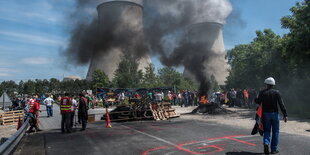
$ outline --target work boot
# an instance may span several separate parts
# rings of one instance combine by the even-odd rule
[[[265,155],[269,155],[270,154],[269,151],[269,146],[265,144],[264,147],[264,153]]]
[[[273,151],[271,151],[271,154],[275,154],[280,152],[277,150]]]

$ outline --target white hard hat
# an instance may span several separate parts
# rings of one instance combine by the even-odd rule
[[[271,85],[275,85],[275,79],[271,77],[267,78],[264,82],[266,84]]]

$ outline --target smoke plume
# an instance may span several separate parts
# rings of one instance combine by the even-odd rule
[[[157,0],[144,0],[144,7],[145,10],[144,19],[145,34],[149,43],[152,53],[158,56],[163,64],[167,66],[184,66],[196,79],[200,84],[200,91],[201,95],[206,95],[210,86],[209,79],[211,75],[209,75],[207,69],[213,69],[208,66],[208,62],[212,60],[212,62],[217,62],[216,60],[224,56],[214,52],[211,48],[212,44],[206,44],[206,40],[199,40],[199,38],[195,38],[195,41],[191,40],[188,30],[192,24],[210,22],[214,22],[224,24],[227,17],[230,13],[232,9],[230,2],[226,0]],[[205,32],[206,27],[200,27],[195,27],[195,31]],[[211,33],[209,37],[210,38],[215,37]],[[223,65],[218,67],[224,67]]]
[[[100,4],[104,2],[108,2],[110,0],[76,0],[75,10],[73,11],[68,20],[71,24],[72,28],[70,31],[70,42],[67,48],[62,52],[65,54],[69,61],[75,64],[82,65],[88,64],[90,60],[100,58],[105,56],[117,49],[118,51],[125,52],[138,58],[145,56],[147,53],[147,47],[144,41],[143,33],[138,32],[142,30],[142,25],[129,25],[126,21],[138,20],[136,19],[129,19],[135,17],[130,17],[124,20],[124,12],[121,12],[118,10],[109,9],[110,13],[106,14],[107,23],[106,21],[103,26],[99,26],[98,15],[96,11],[96,7]],[[141,3],[141,0],[131,0],[137,3]]]
[[[128,28],[128,23],[122,23],[125,14],[111,10],[110,17],[105,18],[110,21],[98,30],[98,20],[95,8],[99,4],[108,0],[76,0],[76,7],[69,20],[72,24],[70,43],[68,47],[64,52],[70,61],[74,60],[76,64],[88,64],[93,58],[102,57],[109,54],[113,49],[117,48],[138,58],[149,54],[158,56],[163,65],[170,66],[183,66],[188,69],[191,74],[195,77],[197,81],[201,83],[201,93],[206,94],[209,88],[209,78],[206,63],[212,59],[214,63],[220,56],[212,50],[209,44],[205,44],[204,40],[192,41],[189,39],[187,30],[189,26],[197,23],[210,22],[214,22],[224,24],[225,20],[232,10],[232,7],[229,0],[137,0],[129,0],[139,4],[143,4],[144,8],[143,28],[145,33],[142,35],[136,31],[142,27],[132,27]],[[199,28],[203,31],[204,27]],[[129,20],[136,20],[134,19],[126,19]]]

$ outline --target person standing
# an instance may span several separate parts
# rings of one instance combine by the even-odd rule
[[[36,131],[41,131],[38,126],[38,112],[41,112],[39,104],[34,97],[30,102],[29,101],[30,106],[29,110],[28,115],[30,119],[30,122],[29,122],[31,126],[28,131],[30,134],[30,132],[34,132],[33,129],[34,127]]]
[[[229,108],[230,107],[234,107],[236,102],[237,94],[237,93],[233,87],[230,92],[230,98],[231,100]]]
[[[54,101],[50,96],[43,101],[46,106],[47,116],[48,117],[53,117],[53,107]]]
[[[86,99],[84,94],[79,94],[80,99],[79,101],[78,110],[78,114],[82,124],[82,128],[81,131],[84,131],[86,129],[87,123],[87,111],[88,103],[87,99]]]
[[[72,101],[71,112],[72,110],[71,115],[71,129],[73,127],[73,123],[77,121],[74,121],[76,109],[78,108],[78,104],[75,96],[72,96]]]
[[[283,102],[280,94],[278,90],[273,89],[274,85],[275,87],[275,82],[274,78],[270,77],[263,82],[266,84],[266,89],[262,90],[259,94],[255,101],[256,101],[257,104],[262,104],[263,121],[264,137],[263,141],[264,145],[264,152],[265,154],[269,154],[269,146],[271,143],[271,154],[275,154],[279,152],[278,150],[279,136],[279,130],[280,124],[278,110],[278,106],[279,106],[282,112],[284,120],[284,122],[287,122],[288,118],[287,116],[287,112]],[[272,138],[270,143],[271,130],[272,132]]]
[[[60,108],[62,117],[61,124],[61,132],[63,133],[68,132],[66,133],[70,133],[72,132],[71,123],[71,109],[72,103],[71,98],[70,98],[68,93],[65,93],[65,97],[61,98],[60,104]]]

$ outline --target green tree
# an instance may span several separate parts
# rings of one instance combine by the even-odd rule
[[[154,88],[160,86],[159,81],[159,80],[156,74],[154,65],[150,63],[145,69],[146,70],[144,75],[143,78],[143,87],[150,88]]]
[[[60,93],[61,89],[61,85],[59,80],[55,78],[51,78],[49,81],[49,92],[55,94],[56,94]]]
[[[286,16],[281,19],[282,27],[291,30],[285,37],[286,42],[285,47],[286,45],[286,50],[284,54],[285,58],[288,59],[293,72],[301,77],[309,77],[310,75],[309,64],[310,66],[310,8],[309,3],[310,5],[310,0],[303,0],[305,1],[295,3],[297,4],[289,10],[292,12],[292,15]]]
[[[281,54],[283,50],[282,43],[283,41],[281,37],[277,35],[270,29],[265,30],[256,32],[257,36],[250,44],[238,45],[233,49],[228,51],[228,62],[231,66],[231,70],[229,71],[229,75],[227,79],[226,83],[228,87],[234,87],[245,88],[249,87],[254,88],[259,88],[265,78],[272,76],[279,79],[283,73],[287,72],[287,66],[285,62],[281,57]]]
[[[136,58],[133,58],[135,57],[128,55],[124,55],[126,56],[123,56],[121,61],[118,66],[117,70],[115,71],[114,76],[113,83],[115,87],[124,88],[133,88],[140,87],[142,83],[143,75],[142,71],[137,69],[139,64],[138,65]]]
[[[18,90],[17,88],[18,94],[24,94],[24,84],[23,80],[21,80],[18,85]]]
[[[181,84],[182,76],[182,75],[173,68],[171,67],[165,67],[158,70],[158,72],[159,78],[164,86],[179,86]]]
[[[36,92],[36,85],[34,81],[30,80],[29,79],[26,83],[25,81],[24,88],[24,93],[28,95],[34,95]]]
[[[96,70],[95,70],[92,76],[93,78],[91,82],[92,82],[92,89],[95,90],[98,88],[101,88],[108,87],[110,83],[108,76],[102,71],[98,69]]]
[[[17,90],[18,85],[13,81],[11,80],[9,81],[3,81],[0,85],[1,90],[1,94],[4,92],[6,92],[10,97],[14,97],[15,96],[14,92],[18,91]]]

